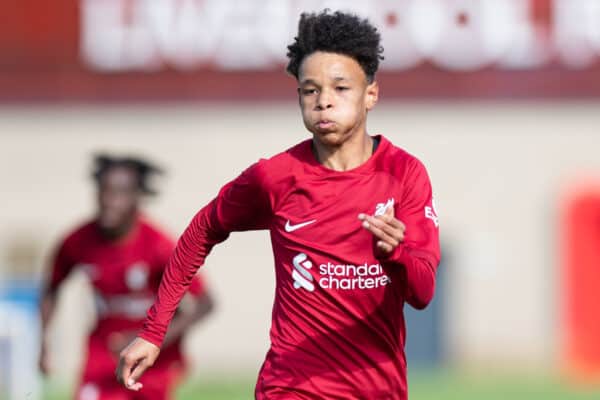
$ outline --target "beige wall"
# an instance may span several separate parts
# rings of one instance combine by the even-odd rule
[[[434,186],[443,239],[449,258],[449,298],[445,300],[449,349],[458,361],[519,361],[537,365],[555,357],[557,300],[556,285],[555,215],[559,192],[578,174],[600,175],[600,121],[599,104],[471,104],[443,103],[419,104],[389,103],[384,100],[370,117],[370,133],[382,133],[423,160],[429,170]],[[19,254],[33,252],[35,265],[39,267],[58,237],[93,210],[92,189],[87,178],[90,154],[99,149],[136,151],[157,160],[170,171],[162,183],[162,196],[148,204],[148,212],[174,233],[181,232],[192,215],[216,193],[219,187],[261,156],[275,154],[306,137],[294,103],[281,104],[222,105],[7,108],[0,109],[0,265],[28,264]],[[195,331],[188,344],[200,371],[230,369],[257,371],[268,345],[268,331],[273,291],[273,267],[266,232],[235,234],[211,254],[205,270],[219,307],[208,323]],[[63,376],[71,377],[77,364],[76,328],[69,335],[66,325],[89,323],[90,316],[79,311],[90,306],[77,300],[85,287],[77,277],[71,283],[53,329],[53,339]]]

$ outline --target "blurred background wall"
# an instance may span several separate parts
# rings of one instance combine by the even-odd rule
[[[563,104],[510,103],[478,105],[445,102],[421,104],[382,102],[370,117],[370,133],[382,133],[417,156],[428,166],[442,223],[448,281],[447,298],[443,299],[448,335],[448,348],[453,360],[462,362],[492,360],[507,366],[516,360],[522,365],[544,365],[557,356],[559,294],[557,248],[557,211],[561,192],[585,172],[591,175],[600,170],[597,104],[591,103]],[[160,162],[169,172],[161,183],[162,195],[148,203],[148,214],[168,227],[174,235],[181,233],[194,213],[217,193],[219,187],[260,157],[272,155],[306,138],[295,103],[280,104],[217,106],[213,105],[97,107],[9,108],[0,113],[2,123],[1,174],[4,187],[0,253],[3,266],[15,264],[15,249],[31,246],[36,277],[57,240],[78,222],[90,216],[93,210],[93,186],[88,178],[91,155],[98,150],[129,151],[146,155]],[[273,266],[267,232],[235,234],[209,257],[205,271],[218,301],[218,312],[188,343],[200,368],[255,368],[264,357],[273,291]],[[90,320],[73,293],[65,293],[64,309],[55,326],[58,353],[65,363],[80,354],[73,341],[71,327]]]
[[[63,0],[46,4],[25,0],[1,5],[12,17],[0,29],[0,278],[7,286],[19,281],[39,282],[53,247],[74,225],[91,216],[95,205],[89,173],[91,155],[104,150],[145,155],[165,167],[168,173],[160,182],[161,196],[147,203],[147,214],[178,236],[196,211],[211,199],[222,185],[259,158],[273,155],[308,137],[302,125],[295,97],[295,82],[284,74],[285,45],[291,40],[300,10],[351,9],[369,17],[381,27],[386,58],[379,75],[382,99],[369,118],[369,133],[381,133],[422,160],[428,168],[434,187],[444,247],[443,296],[436,298],[441,364],[498,370],[509,369],[566,371],[581,351],[572,350],[575,334],[591,326],[573,328],[569,296],[582,288],[571,280],[565,254],[569,252],[564,215],[570,199],[582,191],[596,191],[600,167],[600,112],[600,0],[408,1],[177,1]],[[187,347],[197,372],[255,374],[268,346],[268,332],[274,285],[271,250],[267,232],[235,234],[209,256],[205,271],[217,301],[217,312],[188,338]],[[71,383],[77,375],[85,332],[95,320],[85,277],[75,274],[62,294],[60,310],[52,328],[53,355],[59,378]],[[600,278],[591,274],[591,292],[600,289]],[[600,357],[591,355],[586,365],[598,366]],[[409,348],[420,333],[409,333]],[[600,301],[585,308],[593,314]]]

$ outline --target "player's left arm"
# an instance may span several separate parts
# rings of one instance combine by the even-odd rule
[[[141,376],[156,360],[172,319],[191,282],[213,247],[227,239],[230,233],[236,231],[266,229],[272,216],[271,199],[264,183],[264,174],[261,169],[260,161],[247,169],[238,177],[224,186],[216,197],[196,214],[180,238],[165,268],[154,305],[148,311],[144,326],[134,341],[121,352],[116,372],[117,379],[129,389],[136,391],[142,389],[142,383],[137,381]]]
[[[187,293],[183,298],[174,317],[171,322],[168,329],[163,342],[163,347],[167,347],[185,334],[187,330],[197,323],[206,318],[214,310],[214,302],[209,292],[206,290],[205,283],[200,274],[197,274],[191,283]]]
[[[213,301],[202,274],[198,272],[191,279],[190,284],[181,300],[169,325],[163,341],[162,348],[167,347],[175,342],[185,334],[187,330],[210,314],[214,307]],[[157,254],[157,265],[164,270],[175,248],[175,244],[168,235],[164,234],[161,241],[155,247]],[[158,290],[158,284],[156,289]]]
[[[364,228],[370,231],[375,236],[378,256],[382,263],[403,266],[406,274],[406,301],[417,309],[425,308],[433,298],[435,287],[435,277],[440,258],[438,219],[434,208],[431,184],[424,166],[419,161],[415,160],[404,182],[404,193],[398,204],[394,207],[389,207],[384,214],[375,216],[360,214],[359,218],[362,222]]]

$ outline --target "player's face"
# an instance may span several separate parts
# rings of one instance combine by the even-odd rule
[[[307,129],[313,133],[315,139],[327,146],[339,146],[355,135],[366,135],[366,113],[376,105],[378,94],[378,88],[375,82],[369,84],[366,75],[360,65],[353,58],[335,53],[321,52],[315,52],[305,58],[300,66],[298,79],[299,83],[298,91],[303,121]]]
[[[130,168],[122,167],[114,167],[106,171],[100,179],[98,190],[98,222],[101,227],[108,231],[121,231],[128,226],[136,214],[140,196],[137,179],[137,173]]]

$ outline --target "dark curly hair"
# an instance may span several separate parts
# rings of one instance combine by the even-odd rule
[[[163,174],[163,170],[150,162],[141,158],[133,156],[128,156],[120,157],[101,153],[103,154],[96,154],[93,161],[94,165],[92,169],[92,177],[98,185],[102,177],[106,172],[113,168],[120,167],[128,168],[132,170],[136,173],[138,187],[141,192],[146,195],[156,195],[157,191],[150,186],[149,180],[150,176]]]
[[[356,15],[339,11],[332,13],[327,9],[319,13],[301,13],[298,29],[298,35],[294,38],[294,42],[287,47],[289,61],[286,70],[297,79],[301,63],[305,57],[317,51],[336,53],[351,57],[357,61],[364,71],[369,82],[373,81],[380,62],[383,58],[383,48],[380,44],[381,37],[377,29],[367,19],[363,19]]]

